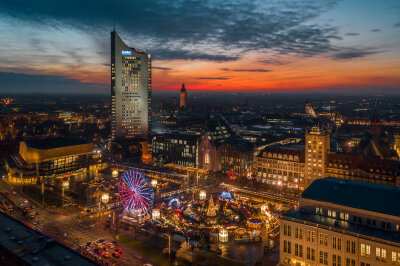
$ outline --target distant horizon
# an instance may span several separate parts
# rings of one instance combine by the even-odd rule
[[[296,90],[289,90],[281,91],[277,90],[273,91],[251,90],[229,91],[201,90],[191,90],[187,88],[188,93],[187,97],[207,95],[241,95],[258,96],[256,95],[267,96],[292,95],[297,95],[314,97],[325,96],[347,96],[351,97],[356,96],[369,96],[373,97],[388,96],[400,96],[400,89],[393,92],[365,91],[318,91]],[[69,97],[80,97],[84,95],[90,96],[109,97],[112,95],[106,92],[89,93],[85,92],[79,93],[71,93],[61,92],[57,93],[45,92],[28,92],[30,93],[23,92],[19,93],[14,91],[12,92],[4,92],[0,91],[0,98],[6,97],[37,96],[46,96]],[[180,89],[152,89],[153,95],[158,96],[166,95],[179,97],[179,93]]]

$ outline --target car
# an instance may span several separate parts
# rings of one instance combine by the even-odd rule
[[[89,247],[92,246],[92,242],[87,242],[86,245],[87,246]]]
[[[24,202],[26,205],[28,202],[28,200],[25,199]]]
[[[107,243],[107,247],[111,249],[112,249],[116,246],[112,243]]]
[[[30,217],[31,218],[33,219],[35,217],[34,214],[31,214]]]
[[[7,195],[11,193],[8,191],[5,192],[6,196]]]
[[[116,252],[113,252],[112,255],[113,257],[118,258],[120,257],[120,253]]]
[[[41,214],[37,211],[36,210],[35,215],[39,215]]]
[[[110,253],[108,252],[104,252],[103,254],[102,252],[102,257],[107,258],[111,257],[110,256]]]
[[[122,249],[121,248],[117,248],[116,247],[115,252],[118,252],[120,255],[122,253]]]
[[[38,222],[37,220],[33,222],[34,225],[38,225],[39,224],[39,220]]]
[[[14,187],[9,188],[12,190],[14,190]]]
[[[16,195],[16,192],[14,191],[11,193],[14,195]]]

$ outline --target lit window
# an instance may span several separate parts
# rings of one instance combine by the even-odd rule
[[[371,252],[370,249],[370,245],[362,244],[361,243],[360,250],[360,256],[365,257],[370,257]]]
[[[382,248],[378,248],[377,246],[376,251],[376,261],[386,262],[386,250]]]

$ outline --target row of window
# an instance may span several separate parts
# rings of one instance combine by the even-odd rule
[[[383,248],[376,247],[375,254],[375,260],[379,262],[387,262],[387,250]],[[365,244],[361,242],[360,249],[360,257],[371,258],[371,249],[370,245]],[[315,248],[310,247],[306,247],[306,256],[305,256],[307,260],[315,261],[316,257],[316,252]],[[294,243],[294,254],[295,256],[303,258],[303,244]],[[319,263],[324,265],[328,265],[328,252],[324,251],[319,251]],[[288,254],[292,254],[292,242],[285,240],[283,242],[283,252]],[[400,252],[393,251],[392,254],[391,263],[394,265],[400,265]],[[336,266],[340,266],[342,263],[342,256],[334,254],[332,256],[332,265]],[[355,241],[347,241],[346,251],[350,253],[355,254]],[[341,251],[340,242],[335,242],[341,240],[341,238],[334,238],[334,248]],[[346,265],[353,266],[355,265],[355,259],[346,258]]]
[[[321,208],[317,207],[315,209],[315,213],[319,215],[335,218],[339,218],[342,220],[348,221],[349,219],[349,214],[341,212],[338,213],[339,214],[338,216],[336,211],[330,210],[325,210]],[[354,215],[351,220],[356,223],[363,224],[365,218],[358,216]],[[382,229],[391,230],[392,228],[391,223],[383,221],[381,221],[381,227]],[[376,227],[378,222],[374,219],[368,218],[366,220],[366,225]],[[400,231],[400,226],[398,223],[396,226],[396,231]]]

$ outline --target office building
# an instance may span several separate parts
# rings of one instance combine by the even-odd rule
[[[325,167],[328,153],[330,152],[330,134],[323,130],[317,127],[313,128],[305,134],[305,168],[306,186],[312,183],[312,181],[316,179],[325,177]]]
[[[250,142],[239,137],[234,137],[232,136],[224,141],[217,149],[217,160],[216,164],[217,170],[228,172],[235,176],[247,176],[252,174],[253,163],[254,153],[254,146]]]
[[[304,165],[304,146],[298,144],[284,145],[276,144],[265,148],[259,155],[255,157],[254,168],[257,179],[258,180],[263,183],[285,189],[287,188],[303,190],[305,189]]]
[[[163,133],[165,134],[158,134],[152,137],[153,154],[153,162],[157,165],[161,166],[165,164],[175,164],[181,166],[198,167],[198,145],[199,135],[192,134]]]
[[[111,130],[112,140],[139,140],[148,141],[151,130],[151,94],[152,90],[151,81],[151,57],[148,53],[131,48],[125,44],[115,30],[111,34],[111,99],[112,103],[111,114]]]
[[[329,177],[315,180],[303,193],[299,200],[299,208],[281,216],[280,235],[280,265],[326,265],[343,266],[400,265],[400,208],[398,203],[400,198],[400,189],[395,187],[356,181]]]

